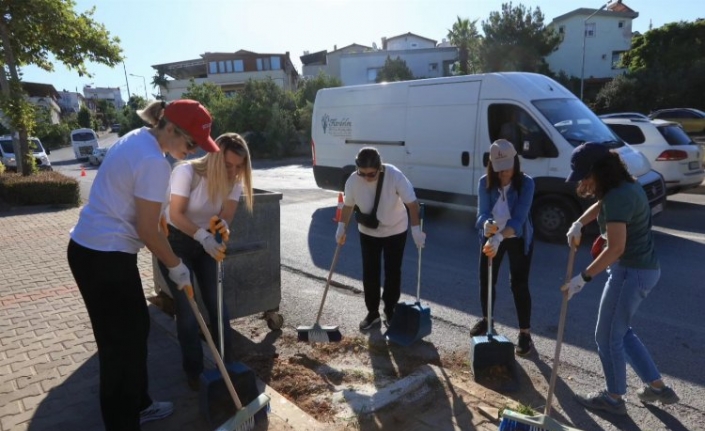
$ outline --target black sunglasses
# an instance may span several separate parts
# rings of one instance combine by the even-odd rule
[[[175,129],[179,135],[180,134],[186,141],[187,149],[188,151],[192,151],[196,149],[197,145],[186,132],[177,127],[175,127]]]
[[[378,170],[374,172],[364,173],[358,170],[356,172],[358,176],[369,178],[373,178],[378,174],[379,170]]]

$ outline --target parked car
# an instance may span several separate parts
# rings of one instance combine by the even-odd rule
[[[92,165],[97,166],[101,164],[104,159],[106,154],[107,154],[109,148],[107,147],[100,147],[95,149],[94,149],[93,153],[89,156],[89,163]]]
[[[705,112],[697,109],[689,108],[673,108],[669,109],[664,109],[655,111],[648,116],[652,119],[658,119],[676,122],[682,126],[686,133],[693,134],[705,133]]]
[[[111,125],[111,132],[119,133],[121,126],[119,123],[116,123]]]
[[[620,118],[641,119],[648,120],[649,118],[647,115],[636,112],[621,112],[617,113],[612,113],[599,115],[599,118],[603,119],[610,118]]]
[[[619,137],[644,154],[648,159],[652,167],[664,177],[668,194],[673,194],[700,185],[705,178],[705,167],[703,150],[699,145],[695,144],[678,123],[660,120],[622,119],[609,118],[603,120]]]
[[[8,171],[17,171],[17,166],[16,157],[15,157],[12,137],[8,135],[0,136],[0,160]],[[40,140],[35,137],[29,137],[29,143],[32,148],[33,154],[35,158],[35,162],[38,169],[43,170],[53,170],[51,163],[48,157],[50,150],[45,150]]]

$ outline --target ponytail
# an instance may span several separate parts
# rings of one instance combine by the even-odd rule
[[[166,122],[163,118],[163,113],[166,106],[166,102],[162,101],[153,101],[142,110],[138,110],[137,113],[141,119],[147,123],[151,127],[163,128]]]

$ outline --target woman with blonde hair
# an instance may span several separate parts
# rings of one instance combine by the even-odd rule
[[[137,262],[137,252],[145,246],[158,258],[173,286],[179,289],[191,284],[189,270],[171,248],[165,236],[158,230],[159,218],[169,184],[171,168],[164,155],[168,154],[177,159],[183,159],[199,146],[208,152],[219,151],[218,147],[210,136],[211,117],[208,111],[196,101],[183,99],[169,103],[156,101],[137,113],[151,126],[134,130],[126,134],[110,148],[92,185],[88,202],[82,209],[77,223],[71,231],[67,254],[68,262],[89,314],[97,346],[100,369],[100,400],[102,416],[106,431],[139,430],[142,423],[166,417],[173,412],[173,403],[152,401],[148,393],[147,356],[150,321]]]
[[[165,212],[169,242],[174,251],[196,277],[202,298],[210,319],[210,326],[215,333],[214,340],[218,338],[217,281],[217,262],[223,260],[225,255],[225,243],[229,238],[229,228],[243,194],[247,210],[252,213],[253,201],[251,158],[247,144],[241,136],[235,133],[225,133],[215,140],[221,151],[207,154],[203,157],[178,164],[174,169],[171,178],[170,200]],[[174,285],[166,276],[168,269],[160,261],[160,268],[174,297],[176,307],[177,331],[182,353],[182,364],[189,387],[197,391],[199,384],[199,376],[203,370],[203,356],[198,324],[184,292],[174,289]],[[222,236],[222,243],[218,242],[209,230],[213,223]],[[223,305],[222,315],[224,322],[229,322],[227,308]],[[228,337],[224,336],[226,352],[229,346]]]

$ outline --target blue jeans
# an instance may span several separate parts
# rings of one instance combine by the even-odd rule
[[[217,302],[217,263],[211,256],[207,254],[199,242],[170,225],[168,240],[174,252],[190,270],[192,275],[197,280],[202,299],[209,316],[210,331],[217,347],[219,348]],[[174,298],[178,337],[182,353],[182,366],[188,377],[194,378],[199,376],[204,369],[202,349],[198,323],[184,292],[177,289],[175,284],[168,278],[168,268],[159,261],[161,272]],[[224,341],[225,352],[229,350],[229,344],[228,330],[230,321],[227,307],[223,303]]]
[[[660,269],[639,269],[623,267],[617,262],[608,268],[609,277],[604,288],[600,304],[595,336],[599,354],[605,375],[607,392],[623,396],[626,392],[626,366],[628,362],[640,378],[646,383],[662,378],[648,351],[634,332],[630,325],[632,318],[641,303],[648,295],[660,278]]]

